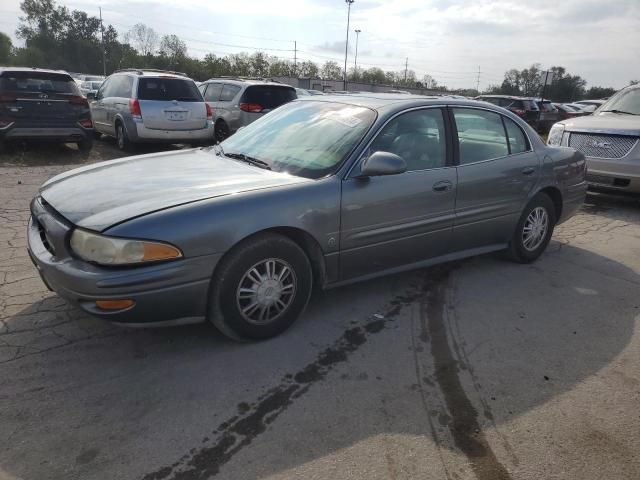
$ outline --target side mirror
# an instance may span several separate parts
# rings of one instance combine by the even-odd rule
[[[95,100],[96,98],[96,93],[94,92],[87,92],[86,96],[87,100]]]
[[[391,152],[377,151],[364,160],[361,169],[360,177],[369,177],[376,176],[393,175],[403,173],[407,170],[407,166],[405,160],[401,157]]]

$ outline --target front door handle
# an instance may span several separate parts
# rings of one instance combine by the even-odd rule
[[[432,188],[434,192],[443,192],[450,191],[452,188],[452,182],[451,182],[447,180],[443,180],[445,181],[440,181],[435,183]]]
[[[530,175],[534,173],[536,170],[536,168],[534,167],[527,167],[522,170],[522,174],[526,175]]]

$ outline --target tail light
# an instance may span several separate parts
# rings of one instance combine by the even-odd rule
[[[213,111],[209,104],[205,102],[207,119],[212,119],[213,117]]]
[[[524,109],[516,108],[510,108],[511,111],[517,115],[522,117],[523,116],[525,115],[525,111]]]
[[[254,113],[260,113],[263,109],[262,105],[253,103],[240,103],[239,107],[242,111]]]
[[[87,128],[92,128],[93,124],[91,119],[82,119],[78,122],[82,127]]]
[[[11,120],[0,119],[0,129],[5,128],[9,126],[13,123]]]
[[[3,102],[12,103],[17,101],[17,97],[14,96],[0,95],[0,102]]]
[[[89,106],[88,101],[85,97],[79,96],[73,96],[68,99],[70,104],[78,105],[87,107]]]
[[[129,99],[129,110],[131,115],[138,118],[141,118],[141,111],[139,101],[136,99]]]

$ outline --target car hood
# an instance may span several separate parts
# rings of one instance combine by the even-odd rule
[[[270,171],[238,161],[215,155],[212,149],[194,149],[174,152],[157,153],[104,162],[68,171],[49,180],[41,187],[40,194],[57,212],[74,224],[91,230],[102,231],[113,225],[142,215],[191,202],[250,191],[313,181],[308,179]]]
[[[609,113],[607,112],[588,116],[572,118],[562,122],[568,131],[602,133],[611,133],[623,135],[629,135],[640,136],[640,116],[623,114]]]

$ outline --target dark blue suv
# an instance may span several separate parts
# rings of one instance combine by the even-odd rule
[[[0,68],[0,151],[5,142],[16,140],[39,140],[56,141],[64,143],[76,143],[81,151],[87,152],[92,148],[94,131],[91,115],[87,99],[82,96],[76,83],[67,72],[32,68],[8,68]]]

